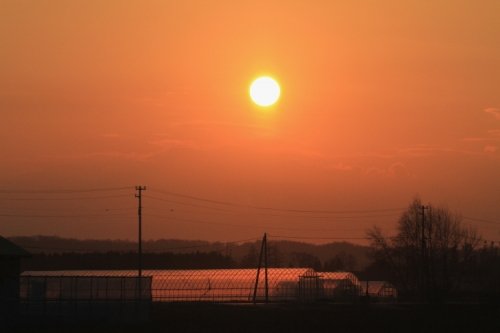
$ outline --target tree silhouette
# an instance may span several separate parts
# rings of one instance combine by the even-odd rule
[[[356,264],[356,258],[351,254],[346,253],[345,251],[341,251],[333,257],[328,260],[324,263],[323,270],[326,271],[351,271],[355,270]]]
[[[446,299],[452,291],[458,290],[474,260],[475,252],[480,243],[480,238],[474,228],[462,226],[460,215],[453,214],[446,208],[429,205],[424,207],[419,199],[414,199],[407,209],[400,217],[397,227],[397,234],[393,237],[385,237],[380,228],[376,227],[368,231],[368,235],[371,240],[375,259],[380,265],[385,266],[389,269],[393,281],[400,291],[400,295],[433,302],[440,301]]]

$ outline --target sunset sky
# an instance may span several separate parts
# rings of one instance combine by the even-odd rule
[[[144,193],[144,239],[175,238],[230,241],[261,236],[264,231],[277,236],[303,237],[312,241],[365,237],[365,230],[377,223],[390,233],[400,213],[414,197],[459,212],[489,240],[500,240],[500,1],[418,0],[395,1],[191,0],[165,1],[0,0],[0,236],[43,234],[85,238],[135,238],[137,231],[135,185],[149,186]],[[253,104],[248,93],[250,82],[261,75],[270,75],[281,84],[281,98],[275,106],[265,109]],[[56,193],[61,190],[124,188],[107,191]]]

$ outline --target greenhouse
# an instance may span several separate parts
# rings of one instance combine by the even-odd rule
[[[397,298],[397,291],[394,285],[386,281],[362,281],[361,284],[362,290],[362,294],[375,298],[381,301],[389,301],[393,300]]]
[[[142,279],[133,280],[137,275],[137,271],[128,270],[120,271],[29,271],[22,273],[21,298],[26,297],[28,290],[34,291],[33,281],[44,282],[44,296],[53,298],[69,296],[84,300],[102,297],[129,298],[133,297],[144,298],[150,297],[153,301],[176,302],[251,302],[284,301],[312,301],[320,299],[335,300],[353,299],[360,295],[361,289],[359,281],[352,273],[342,272],[318,272],[308,268],[263,268],[259,269],[223,269],[189,270],[143,270]]]
[[[319,272],[320,279],[321,283],[322,295],[324,299],[330,299],[347,300],[360,295],[362,292],[362,288],[360,282],[357,277],[353,274],[348,272]]]

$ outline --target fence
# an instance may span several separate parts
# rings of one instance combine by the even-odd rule
[[[220,269],[184,270],[143,270],[143,279],[136,278],[137,271],[52,271],[24,272],[21,281],[21,300],[30,303],[40,300],[50,303],[105,303],[113,302],[118,304],[133,303],[138,300],[164,302],[272,302],[295,301],[307,302],[321,300],[345,302],[351,302],[366,294],[365,282],[360,282],[354,274],[347,272],[318,272],[308,268],[268,268],[266,269]],[[370,296],[374,296],[374,284],[369,291]]]
[[[20,279],[19,312],[24,315],[32,315],[51,316],[73,318],[77,317],[88,318],[110,318],[114,317],[136,319],[143,319],[147,318],[152,297],[151,291],[152,277],[146,277],[99,275],[66,275],[62,272],[46,272],[42,274],[24,274]]]

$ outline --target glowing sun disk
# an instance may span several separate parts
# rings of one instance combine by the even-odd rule
[[[267,107],[272,105],[276,103],[280,96],[280,92],[281,92],[279,84],[272,78],[267,76],[263,76],[265,77],[260,77],[253,81],[251,85],[249,90],[250,96],[253,102],[258,105],[262,107]]]

